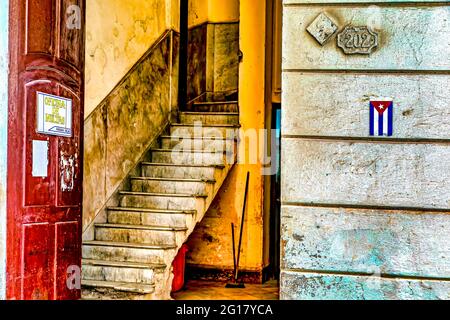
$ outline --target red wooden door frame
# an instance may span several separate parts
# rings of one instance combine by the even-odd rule
[[[84,42],[85,0],[10,0],[10,27],[9,36],[10,58],[8,138],[7,225],[7,299],[76,299],[80,297],[80,290],[69,289],[66,283],[68,277],[67,270],[69,266],[81,266],[82,196],[83,138]],[[72,137],[68,138],[44,135],[36,132],[36,99],[37,91],[68,98],[73,100]],[[31,173],[32,163],[32,141],[43,141],[48,143],[48,176],[44,178],[33,177]],[[81,10],[81,29],[70,28],[67,22],[67,8],[75,3]],[[73,178],[73,185],[63,187],[63,181]]]

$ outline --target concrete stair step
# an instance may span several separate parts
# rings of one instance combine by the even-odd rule
[[[112,282],[122,282],[146,284],[153,285],[155,280],[155,273],[160,273],[164,271],[166,267],[164,264],[148,264],[129,262],[108,261],[88,259],[83,259],[82,264],[82,274],[84,280],[90,280]]]
[[[165,256],[177,250],[177,246],[173,245],[152,245],[135,243],[104,241],[84,241],[83,244],[82,253],[83,259],[88,259],[112,261],[123,262],[127,262],[163,264],[165,260]]]
[[[159,137],[161,149],[150,150],[151,162],[141,162],[141,173],[129,177],[131,190],[119,192],[119,206],[107,207],[106,222],[94,224],[94,240],[83,242],[82,253],[83,283],[83,298],[104,299],[170,299],[169,268],[180,247],[186,240],[189,234],[205,213],[215,194],[236,160],[237,143],[239,136],[239,118],[237,101],[231,102],[193,103],[189,112],[180,112],[180,123],[171,125],[168,135]]]
[[[107,217],[108,223],[115,224],[147,225],[154,225],[171,226],[183,228],[187,227],[188,224],[193,221],[196,211],[167,210],[153,210],[134,208],[111,207],[107,209]]]
[[[225,152],[212,152],[200,150],[189,150],[177,151],[170,149],[155,149],[151,150],[152,161],[161,163],[186,164],[216,165],[224,165],[233,162],[236,157],[234,153],[230,152],[229,154]]]
[[[239,113],[223,112],[181,112],[179,116],[181,123],[189,124],[193,124],[199,122],[205,125],[213,125],[222,124],[239,125]]]
[[[114,267],[126,268],[135,269],[143,269],[147,270],[148,269],[161,270],[166,268],[166,265],[161,263],[161,264],[142,263],[136,262],[127,262],[109,261],[103,260],[87,259],[83,259],[82,262],[83,265],[97,266]]]
[[[234,113],[239,112],[238,102],[236,101],[231,101],[229,102],[201,102],[195,103],[191,106],[191,110],[194,112],[232,112]]]
[[[236,149],[237,145],[237,139],[229,139],[210,137],[201,137],[199,138],[187,136],[188,137],[174,136],[160,136],[161,146],[162,149],[189,150],[199,150],[213,152],[231,151]]]
[[[238,125],[228,125],[224,124],[220,125],[203,125],[187,124],[180,123],[176,124],[172,124],[170,127],[170,136],[195,137],[200,138],[204,136],[209,137],[214,137],[224,139],[234,139],[239,136],[239,131],[237,130],[241,127]]]
[[[179,240],[184,238],[187,228],[156,226],[150,226],[122,224],[95,224],[95,240],[102,241],[127,242],[132,243],[139,243],[155,245],[174,245],[178,244]]]
[[[199,179],[216,180],[216,176],[221,174],[225,166],[223,165],[185,165],[166,163],[154,163],[142,162],[141,165],[141,171],[142,176],[146,177],[163,178],[176,178]]]
[[[179,210],[196,210],[201,213],[204,208],[204,203],[207,196],[206,194],[181,194],[159,193],[128,192],[127,192],[120,192],[120,207],[128,207],[152,209]]]
[[[98,281],[94,280],[85,280],[81,282],[84,289],[110,289],[114,290],[128,293],[143,294],[151,294],[155,292],[155,284],[143,284],[123,282]]]
[[[163,192],[170,193],[188,193],[190,192],[196,194],[208,194],[213,185],[216,180],[189,179],[172,179],[168,178],[164,179],[159,178],[139,177],[131,177],[131,190],[134,192],[163,193]]]

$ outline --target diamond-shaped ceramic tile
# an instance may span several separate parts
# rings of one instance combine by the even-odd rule
[[[322,45],[326,43],[338,29],[338,27],[326,14],[322,13],[307,27],[307,31]]]

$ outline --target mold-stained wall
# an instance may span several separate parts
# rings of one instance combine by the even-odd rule
[[[450,37],[450,7],[441,1],[377,1],[377,7],[370,1],[339,0],[328,6],[329,1],[284,0],[283,51],[282,196],[282,256],[281,299],[450,299],[450,159]],[[320,13],[324,13],[338,25],[340,32],[348,23],[357,26],[371,26],[379,35],[379,45],[371,55],[346,55],[337,45],[336,34],[322,46],[305,30]],[[381,97],[392,98],[394,103],[394,133],[392,137],[374,138],[369,136],[369,102]]]
[[[102,86],[101,102],[89,114],[85,121],[83,208],[83,239],[92,239],[93,222],[105,222],[104,210],[106,206],[116,204],[114,196],[128,175],[169,122],[177,107],[178,61],[179,35],[173,30],[178,28],[179,6],[178,0],[126,1],[92,1],[93,5],[87,10],[96,10],[96,15],[92,12],[87,18],[88,49],[87,56],[89,60],[89,50],[95,47],[102,48],[107,47],[118,54],[104,65],[104,73],[95,75],[101,77],[98,81],[108,80],[114,88],[106,90],[107,86]],[[86,93],[96,91],[97,82],[92,82],[87,74]],[[86,67],[86,73],[93,72],[98,65],[90,69],[95,61],[91,60]],[[100,34],[99,42],[89,38],[89,34],[94,35]],[[108,46],[109,41],[115,45],[118,51]],[[131,50],[129,56],[120,50]],[[96,49],[96,52],[103,52],[103,49]],[[116,66],[123,71],[118,72]]]
[[[231,240],[231,222],[239,227],[243,203],[246,176],[248,171],[251,175],[248,199],[248,204],[244,229],[241,261],[240,265],[242,269],[259,275],[258,281],[261,281],[261,274],[264,267],[263,256],[263,182],[261,158],[254,163],[242,161],[234,167],[204,219],[200,224],[188,244],[191,250],[188,254],[188,263],[194,267],[228,270],[233,270],[233,260]],[[248,134],[250,130],[259,130],[264,128],[265,110],[264,100],[265,62],[265,6],[264,1],[240,0],[240,47],[245,58],[239,65],[239,102],[241,131]],[[241,143],[239,153],[244,157],[255,144]],[[235,229],[237,235],[240,229]]]
[[[211,45],[208,45],[209,51],[207,63],[206,91],[209,92],[229,93],[237,90],[239,83],[238,79],[239,73],[239,31],[240,33],[239,23],[216,23],[208,25],[208,40]]]
[[[239,0],[222,1],[212,0],[191,0],[189,3],[189,29],[188,66],[188,100],[196,99],[200,97],[204,100],[212,96],[212,92],[228,94],[236,91],[238,87],[239,59]]]
[[[9,1],[1,1],[0,4],[0,300],[4,300],[6,296],[6,220],[7,212],[6,199],[7,171],[7,148],[8,108],[8,66],[9,62],[8,49],[8,33]]]
[[[195,99],[206,92],[207,67],[208,37],[208,28],[206,23],[201,25],[197,26],[190,29],[188,35],[188,58],[187,64],[188,71],[187,91],[188,101]]]
[[[85,116],[87,117],[111,91],[123,77],[164,31],[170,28],[178,28],[178,23],[179,0],[126,0],[87,0],[86,47],[86,66],[85,71],[86,83]]]
[[[118,190],[124,180],[156,139],[168,125],[172,112],[173,103],[177,96],[176,88],[178,47],[179,40],[177,35],[172,31],[167,31],[150,49],[113,91],[85,122],[84,184],[83,205],[83,216],[84,236],[86,240],[92,237],[91,231],[93,222],[105,222],[106,217],[102,215],[105,205],[117,205],[112,197]]]
[[[217,96],[233,93],[238,90],[239,60],[239,23],[218,22],[216,23],[205,23],[194,27],[189,30],[188,61],[188,100],[198,99],[205,100],[212,99],[213,93]]]

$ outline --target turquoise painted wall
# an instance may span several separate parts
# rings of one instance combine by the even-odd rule
[[[7,152],[7,126],[8,104],[8,24],[9,0],[2,0],[0,3],[0,300],[5,299],[6,273],[6,189]]]

